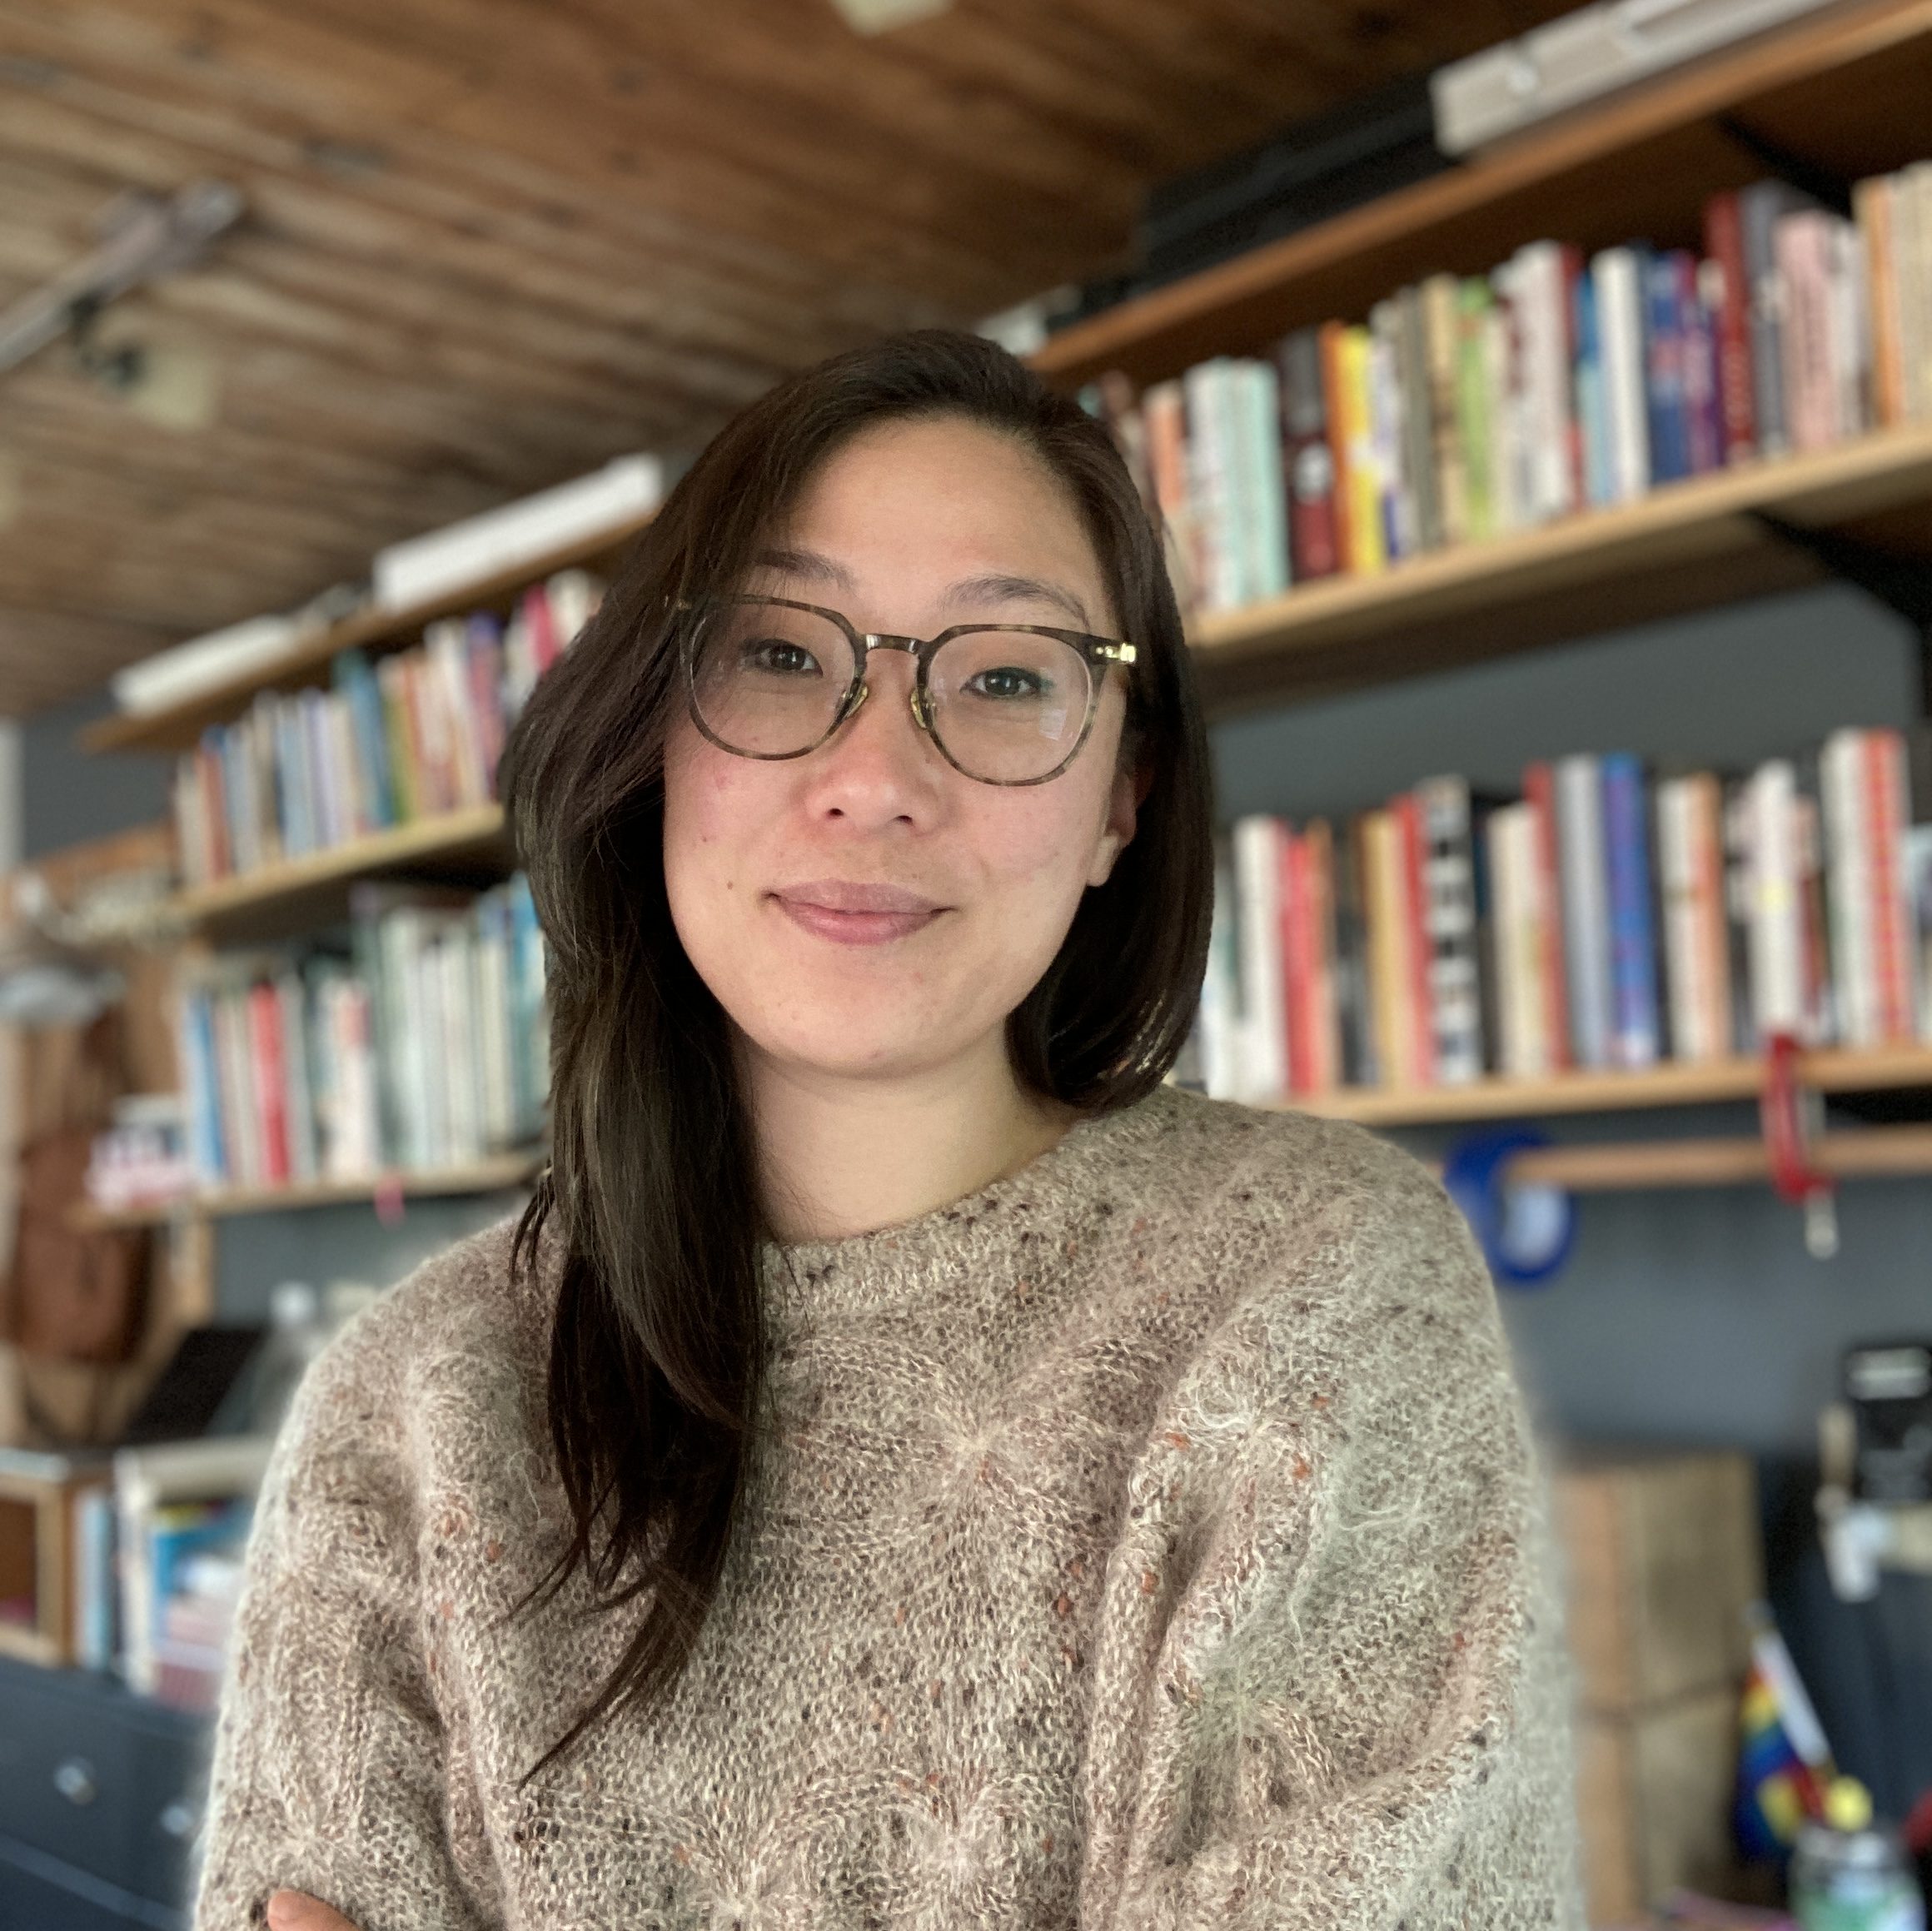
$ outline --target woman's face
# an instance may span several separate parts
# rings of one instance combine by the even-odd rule
[[[953,768],[915,724],[909,705],[916,664],[908,653],[874,651],[868,662],[869,696],[826,744],[795,759],[759,761],[718,749],[680,712],[666,745],[664,862],[670,911],[687,954],[754,1051],[794,1073],[886,1078],[936,1072],[975,1053],[1003,1050],[1001,1026],[1052,963],[1087,888],[1103,883],[1134,829],[1133,774],[1116,772],[1124,706],[1122,669],[1108,668],[1090,736],[1065,771],[1045,784],[1008,788],[975,781]],[[884,425],[863,432],[824,461],[745,588],[841,610],[859,631],[928,635],[977,620],[1043,624],[1117,636],[1119,624],[1076,508],[1053,475],[1017,440],[952,419]]]

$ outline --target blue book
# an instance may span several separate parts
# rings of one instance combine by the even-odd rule
[[[1630,753],[1611,753],[1601,759],[1611,958],[1612,1063],[1629,1069],[1655,1065],[1660,1053],[1660,1008],[1645,780],[1641,762]]]
[[[395,825],[399,817],[393,776],[391,768],[386,723],[378,683],[366,653],[352,647],[338,653],[332,664],[333,687],[347,699],[358,764],[356,781],[378,828]]]
[[[1642,264],[1645,326],[1645,371],[1652,483],[1660,485],[1691,474],[1690,443],[1686,378],[1686,344],[1681,316],[1680,267],[1672,252],[1647,253]]]
[[[187,1062],[185,1083],[188,1096],[192,1155],[199,1182],[208,1187],[220,1186],[228,1176],[224,1152],[212,998],[207,988],[197,986],[184,993],[182,1037]]]
[[[1596,286],[1592,274],[1588,269],[1575,276],[1572,284],[1573,386],[1582,442],[1586,500],[1593,506],[1606,505],[1615,500],[1608,396],[1606,384]]]

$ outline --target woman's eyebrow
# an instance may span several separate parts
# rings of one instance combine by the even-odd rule
[[[819,582],[832,584],[849,591],[855,589],[854,580],[844,566],[832,558],[809,550],[779,547],[763,550],[752,560],[755,566]]]
[[[1051,580],[994,571],[955,581],[947,590],[942,601],[955,609],[988,601],[1032,601],[1049,603],[1072,617],[1083,629],[1091,629],[1091,620],[1081,599],[1070,590]]]

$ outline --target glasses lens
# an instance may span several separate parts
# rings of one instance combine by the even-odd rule
[[[802,753],[828,733],[855,672],[853,649],[840,627],[824,617],[773,603],[747,601],[715,605],[700,616],[692,649],[693,696],[700,717],[712,736],[733,750],[751,756],[779,757]]]
[[[1058,638],[1019,631],[990,630],[968,632],[949,640],[935,653],[928,672],[935,734],[954,761],[965,773],[985,781],[1010,783],[1041,779],[1055,771],[1073,753],[1086,724],[1091,695],[1091,672],[1081,650]]]

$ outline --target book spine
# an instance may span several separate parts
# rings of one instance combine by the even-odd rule
[[[1302,834],[1304,860],[1306,919],[1310,968],[1306,1033],[1311,1092],[1326,1092],[1336,1088],[1342,1078],[1336,978],[1335,843],[1332,824],[1324,818],[1312,820]]]
[[[1431,448],[1441,539],[1445,545],[1461,544],[1471,536],[1468,489],[1457,394],[1459,353],[1458,284],[1453,275],[1438,274],[1423,282],[1421,291]]]
[[[1252,575],[1247,589],[1252,600],[1267,600],[1282,595],[1290,586],[1292,571],[1281,435],[1280,381],[1272,363],[1251,360],[1240,366],[1244,445],[1247,452],[1247,507]]]
[[[1538,922],[1541,1015],[1540,1025],[1551,1069],[1563,1070],[1573,1066],[1565,912],[1562,888],[1561,841],[1556,801],[1555,767],[1541,759],[1526,766],[1523,778],[1524,797],[1533,814],[1536,875],[1532,902]]]
[[[258,978],[249,988],[247,1006],[254,1087],[265,1158],[263,1177],[271,1184],[288,1182],[291,1174],[286,1104],[286,1076],[281,1047],[280,1008],[271,984]]]
[[[1681,479],[1691,473],[1685,367],[1686,347],[1680,300],[1679,261],[1675,251],[1649,255],[1645,261],[1645,334],[1647,425],[1652,484],[1661,484]]]
[[[1486,286],[1477,278],[1466,278],[1458,285],[1456,395],[1458,435],[1466,481],[1465,524],[1468,536],[1476,540],[1494,534],[1497,527],[1491,469],[1493,447],[1491,432],[1487,356],[1487,327],[1491,299]]]
[[[1287,1087],[1285,1025],[1286,997],[1282,941],[1280,821],[1265,814],[1248,814],[1236,820],[1232,832],[1239,934],[1240,1004],[1244,1035],[1243,1097],[1267,1098],[1280,1095]]]
[[[1703,269],[1687,251],[1675,257],[1679,273],[1680,317],[1684,345],[1686,412],[1691,474],[1705,474],[1721,466],[1724,460],[1720,385],[1715,327]]]
[[[1758,452],[1767,456],[1784,454],[1791,445],[1786,405],[1785,357],[1784,341],[1785,294],[1777,255],[1775,230],[1780,218],[1797,203],[1795,197],[1780,182],[1766,180],[1739,191],[1739,209],[1745,274],[1749,291],[1755,411]]]
[[[1576,755],[1558,760],[1554,767],[1566,988],[1574,1059],[1581,1067],[1598,1070],[1611,1064],[1611,949],[1600,760],[1593,755]]]
[[[1379,572],[1387,564],[1382,506],[1383,477],[1377,458],[1371,382],[1372,341],[1368,329],[1357,325],[1342,328],[1337,361],[1340,435],[1346,458],[1338,480],[1347,496],[1343,522],[1348,569],[1357,575]]]
[[[1790,761],[1775,758],[1761,764],[1752,774],[1748,792],[1751,890],[1750,962],[1755,1025],[1760,1042],[1775,1032],[1802,1035],[1804,1017],[1802,928],[1798,889],[1795,829],[1795,774]]]
[[[1412,1061],[1416,1084],[1430,1086],[1437,1081],[1435,998],[1432,980],[1433,947],[1430,918],[1427,845],[1420,799],[1414,791],[1397,794],[1390,805],[1397,835],[1397,857],[1405,975],[1402,993],[1412,1042]]]
[[[1891,426],[1906,419],[1900,307],[1900,286],[1896,274],[1892,215],[1895,186],[1890,177],[1872,177],[1859,182],[1854,188],[1855,216],[1865,253],[1871,327],[1873,415],[1879,426]]]
[[[1873,948],[1877,975],[1877,1005],[1880,1042],[1888,1043],[1913,1038],[1917,1004],[1904,856],[1905,830],[1909,819],[1903,739],[1896,730],[1880,728],[1864,733],[1865,770],[1867,789],[1867,821],[1870,834],[1870,893]]]
[[[1383,807],[1362,814],[1363,871],[1367,923],[1367,952],[1372,1003],[1380,1083],[1407,1089],[1417,1084],[1409,969],[1406,938],[1407,923],[1400,834],[1393,807]]]
[[[1362,814],[1347,819],[1334,845],[1333,948],[1336,1013],[1341,1082],[1368,1087],[1383,1083],[1387,1077],[1378,1050],[1370,952],[1370,893],[1366,853],[1367,834]]]
[[[1332,575],[1342,566],[1337,539],[1336,467],[1330,435],[1320,334],[1312,327],[1287,336],[1278,347],[1285,478],[1288,512],[1292,574],[1297,581]]]
[[[1443,777],[1426,780],[1413,794],[1423,854],[1426,946],[1433,1077],[1441,1084],[1464,1083],[1477,1079],[1482,1072],[1483,1048],[1477,969],[1474,863],[1469,792],[1460,778]]]
[[[1397,294],[1397,388],[1402,417],[1404,479],[1412,506],[1416,548],[1426,551],[1439,549],[1446,540],[1439,488],[1440,475],[1437,450],[1437,437],[1425,300],[1422,289],[1410,286]]]
[[[1781,338],[1785,354],[1785,387],[1790,443],[1796,450],[1820,450],[1836,439],[1835,396],[1830,365],[1825,256],[1827,216],[1820,211],[1805,210],[1785,216],[1777,224],[1775,237],[1781,284],[1785,292],[1785,324]]]
[[[1646,806],[1642,769],[1635,756],[1621,753],[1606,754],[1601,762],[1606,850],[1611,944],[1612,1063],[1628,1070],[1653,1066],[1660,1056],[1660,1019],[1656,973],[1656,940],[1653,914]]]
[[[1591,268],[1601,353],[1609,451],[1611,501],[1632,502],[1647,490],[1651,482],[1641,258],[1639,251],[1628,247],[1607,250],[1595,257]]]
[[[1179,382],[1169,381],[1148,388],[1143,399],[1150,471],[1163,527],[1165,553],[1178,602],[1183,612],[1192,611],[1200,602],[1200,576],[1189,486],[1183,388]],[[526,612],[520,608],[505,636],[505,654],[510,693],[507,709],[513,722],[536,679],[530,624]]]
[[[1748,460],[1757,453],[1755,377],[1752,364],[1750,297],[1738,194],[1728,191],[1712,197],[1704,209],[1705,251],[1715,268],[1716,330],[1725,459],[1729,464]]]

